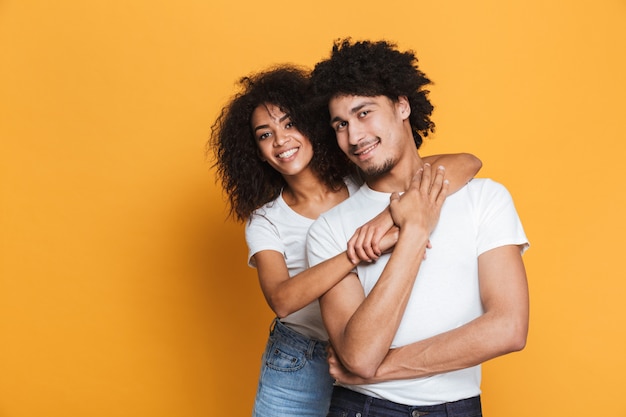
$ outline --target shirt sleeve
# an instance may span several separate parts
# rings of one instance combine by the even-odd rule
[[[284,243],[280,238],[277,228],[269,218],[259,213],[255,212],[250,217],[246,223],[245,232],[245,236],[248,249],[248,266],[256,268],[253,256],[257,253],[264,250],[274,250],[284,255],[285,251]]]
[[[333,229],[324,214],[315,221],[309,229],[307,237],[307,261],[310,268],[346,250],[346,243],[341,245],[337,236],[333,233]]]
[[[510,193],[504,186],[494,181],[488,180],[483,186],[478,201],[479,209],[477,222],[478,226],[477,255],[498,247],[508,245],[520,245],[522,253],[530,246]]]

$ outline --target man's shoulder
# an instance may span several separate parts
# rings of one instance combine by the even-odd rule
[[[473,178],[465,187],[468,193],[472,195],[496,194],[503,193],[508,194],[507,188],[501,183],[494,180],[490,178]]]
[[[483,177],[485,178],[474,178],[468,182],[467,186],[471,189],[477,189],[499,187],[503,187],[503,185],[496,181],[491,178]]]
[[[508,189],[501,183],[489,178],[477,178],[470,181],[465,188],[464,196],[462,201],[480,212],[485,212],[495,210],[514,205],[512,196]]]

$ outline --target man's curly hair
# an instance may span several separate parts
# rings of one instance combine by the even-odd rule
[[[429,92],[423,87],[432,83],[418,67],[418,61],[413,51],[400,52],[395,44],[384,41],[365,41],[353,42],[349,39],[335,41],[330,58],[317,64],[311,74],[312,87],[318,106],[323,107],[334,97],[347,95],[368,96],[386,96],[396,102],[400,96],[406,96],[411,106],[410,123],[417,148],[421,146],[423,137],[434,131],[435,124],[430,118],[434,108],[427,97]],[[326,120],[330,120],[327,112]]]
[[[240,90],[222,110],[211,129],[211,136],[207,146],[208,151],[213,151],[214,165],[219,179],[230,203],[230,215],[240,221],[245,221],[256,209],[278,197],[286,183],[281,174],[260,158],[258,147],[251,125],[251,117],[254,110],[260,105],[274,104],[290,116],[297,129],[310,140],[313,148],[313,157],[310,165],[323,182],[333,189],[339,189],[344,183],[344,177],[350,173],[350,165],[343,153],[333,141],[319,140],[320,116],[310,107],[309,92],[309,71],[291,65],[283,65],[258,73],[245,76],[239,80]]]

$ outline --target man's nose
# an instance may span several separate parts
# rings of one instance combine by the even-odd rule
[[[349,144],[354,145],[358,144],[361,139],[365,136],[361,127],[358,123],[350,123],[348,126],[348,140]]]

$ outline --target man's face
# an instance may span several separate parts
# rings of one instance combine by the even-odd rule
[[[400,97],[396,103],[384,95],[372,97],[347,95],[334,97],[329,101],[329,108],[332,128],[335,130],[338,143],[343,152],[369,177],[378,177],[390,171],[401,157],[406,148],[407,120],[410,113],[410,107],[406,98]]]

